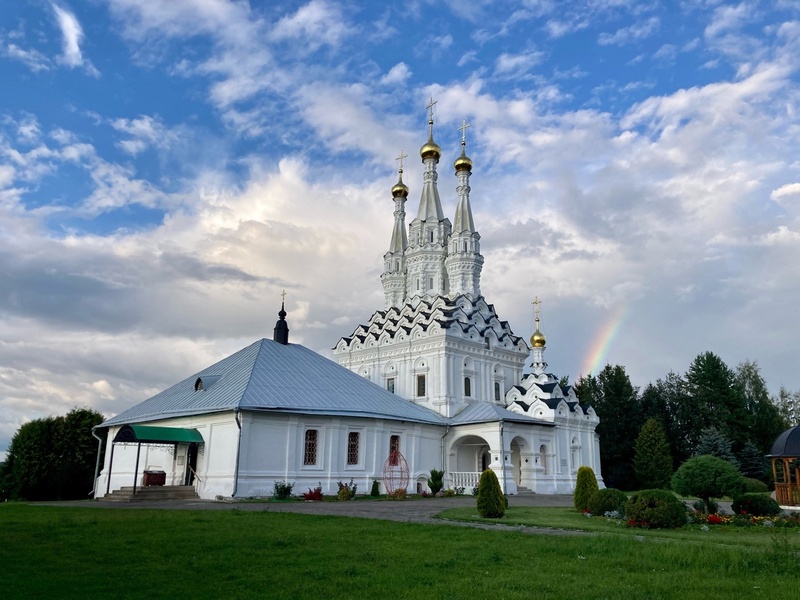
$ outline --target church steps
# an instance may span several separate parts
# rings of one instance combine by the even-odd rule
[[[101,501],[122,502],[132,502],[197,499],[199,497],[196,492],[194,486],[157,486],[137,487],[135,496],[133,492],[133,486],[125,486],[100,499]]]

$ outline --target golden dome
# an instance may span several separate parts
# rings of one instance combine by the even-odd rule
[[[393,197],[407,197],[409,192],[409,188],[403,183],[402,178],[402,171],[401,171],[399,180],[392,188],[391,192]]]
[[[462,154],[458,157],[454,163],[454,167],[456,172],[464,170],[471,171],[473,164],[470,158],[466,156],[465,152],[462,148]]]
[[[421,158],[424,160],[431,157],[438,159],[441,157],[441,148],[433,139],[433,122],[432,118],[429,122],[430,132],[428,141],[421,147],[420,152]]]
[[[531,336],[530,340],[532,347],[537,348],[541,348],[545,347],[546,343],[546,338],[544,334],[539,331],[538,326],[536,330]]]

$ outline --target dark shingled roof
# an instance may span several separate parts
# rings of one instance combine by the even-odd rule
[[[800,458],[800,426],[796,426],[783,432],[775,441],[772,446],[769,456],[774,457],[783,457]]]

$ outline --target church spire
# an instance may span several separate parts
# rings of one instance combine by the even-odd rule
[[[403,170],[403,160],[408,156],[401,149],[400,156],[396,159],[399,163],[398,174],[398,182],[393,186],[391,191],[395,205],[394,216],[394,223],[389,250],[384,256],[384,271],[381,276],[385,295],[385,305],[387,309],[392,306],[400,306],[405,302],[406,293],[405,252],[408,247],[408,240],[405,227],[405,204],[409,190],[402,180]]]
[[[548,365],[544,360],[543,356],[546,344],[546,337],[540,330],[539,308],[541,304],[541,300],[536,296],[533,302],[535,313],[535,330],[530,339],[532,350],[532,367],[534,374],[539,375],[543,374]]]
[[[437,102],[431,99],[427,107],[429,113],[428,118],[429,132],[428,141],[420,148],[420,155],[425,168],[423,176],[423,185],[417,217],[409,225],[409,246],[406,256],[407,271],[406,288],[408,299],[419,298],[430,298],[446,295],[449,290],[445,260],[447,253],[447,244],[451,229],[451,222],[444,217],[437,186],[438,176],[436,166],[441,156],[441,147],[433,140],[434,108]]]
[[[281,295],[282,295],[282,303],[281,308],[278,314],[279,318],[275,326],[273,336],[274,341],[284,345],[288,345],[288,339],[289,329],[285,318],[287,314],[285,310],[285,299],[286,293],[284,289]]]
[[[453,162],[458,182],[457,187],[458,202],[456,210],[453,230],[448,240],[448,256],[445,263],[447,271],[451,297],[464,294],[474,299],[480,296],[480,275],[484,259],[480,253],[480,236],[474,225],[469,196],[470,191],[469,180],[473,164],[471,159],[466,155],[466,130],[471,126],[464,120],[462,126],[458,128],[461,132],[461,155]]]

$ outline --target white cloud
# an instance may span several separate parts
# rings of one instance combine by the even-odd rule
[[[383,76],[380,81],[382,85],[402,84],[406,82],[411,75],[411,71],[405,62],[400,62],[393,66],[386,75]]]
[[[21,62],[34,72],[47,71],[50,67],[49,59],[40,52],[34,49],[26,50],[12,43],[5,46],[2,50],[2,54],[7,57]]]
[[[645,21],[640,23],[635,23],[627,27],[618,29],[614,34],[605,33],[601,33],[598,38],[598,42],[601,46],[610,45],[616,45],[623,46],[648,37],[657,31],[660,25],[660,21],[658,17],[651,17]]]
[[[337,48],[345,38],[353,32],[346,24],[346,20],[340,6],[324,0],[312,0],[307,4],[301,7],[293,14],[282,18],[275,25],[272,31],[272,38],[276,40],[292,40],[300,43],[292,48],[296,51],[303,52],[316,49],[323,45]]]
[[[115,130],[130,135],[129,139],[118,142],[117,146],[127,153],[135,156],[150,146],[161,148],[167,148],[179,139],[179,135],[173,130],[168,130],[158,116],[154,117],[143,115],[135,119],[118,118],[110,123]]]
[[[711,23],[705,28],[704,33],[707,38],[717,37],[722,33],[740,28],[745,23],[752,17],[755,7],[747,2],[742,2],[737,5],[726,5],[718,6],[714,11]]]
[[[99,73],[93,65],[89,61],[84,59],[80,45],[84,38],[82,27],[73,13],[55,4],[51,4],[52,8],[55,14],[62,36],[62,53],[58,61],[72,68],[79,67],[84,67],[89,74],[96,77]]]
[[[784,245],[800,245],[800,232],[790,230],[787,226],[779,226],[777,230],[766,234],[762,239],[762,243],[767,246]]]
[[[533,67],[541,63],[544,53],[540,51],[530,51],[517,54],[502,53],[497,58],[495,64],[495,75],[514,77],[520,77],[530,72]]]

